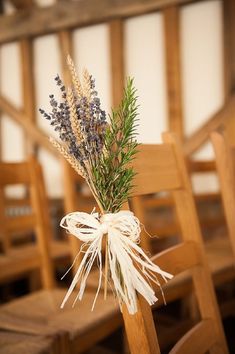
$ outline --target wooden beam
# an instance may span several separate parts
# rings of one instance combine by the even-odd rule
[[[99,2],[91,0],[70,1],[64,0],[58,2],[52,6],[19,11],[16,14],[0,17],[0,43],[15,41],[27,37],[33,37],[68,29],[76,28],[104,22],[119,18],[125,18],[164,9],[168,6],[175,5],[182,5],[202,0],[118,0],[99,0]]]
[[[179,7],[175,6],[165,8],[164,13],[165,46],[166,66],[167,87],[168,103],[168,124],[169,130],[175,132],[182,138],[184,134],[183,119],[182,99],[181,78],[180,51],[180,28]]]
[[[216,170],[216,165],[214,160],[196,160],[188,159],[187,164],[188,170],[189,168],[190,173],[202,173],[215,172]]]
[[[210,132],[217,129],[220,125],[227,121],[227,119],[231,118],[233,116],[235,120],[235,94],[233,94],[228,100],[222,108],[208,120],[207,120],[205,124],[204,124],[189,137],[185,139],[184,146],[184,151],[185,155],[189,156],[193,153],[199,148],[208,140]]]
[[[0,96],[0,110],[4,112],[12,118],[13,118],[15,122],[17,122],[28,135],[28,138],[34,143],[36,143],[50,152],[57,156],[60,154],[53,147],[45,133],[43,131],[36,127],[34,125],[29,119],[24,112],[22,112],[16,109],[7,99],[2,96]]]
[[[224,35],[224,64],[225,86],[225,96],[227,97],[231,92],[231,91],[235,90],[235,0],[223,0],[223,13]]]
[[[65,85],[68,86],[71,84],[71,80],[69,71],[67,63],[67,56],[70,55],[72,59],[73,57],[72,38],[72,33],[69,31],[60,31],[58,34],[59,43],[60,53],[60,59],[62,70],[63,76],[63,80]]]
[[[2,159],[2,155],[3,145],[2,147],[3,141],[2,136],[3,132],[2,129],[2,113],[0,109],[0,162]],[[0,15],[3,14],[4,11],[3,0],[0,0]],[[0,70],[2,67],[2,62],[1,58],[2,60],[1,53],[1,45],[0,47]],[[1,93],[1,88],[2,84],[1,77],[0,78],[0,95]]]
[[[114,20],[109,23],[110,52],[111,68],[112,92],[112,106],[117,107],[120,103],[122,99],[123,95],[124,81],[124,60],[123,27],[123,20]]]
[[[3,14],[4,12],[3,0],[0,0],[0,14]]]
[[[36,104],[35,99],[34,71],[34,59],[32,41],[29,39],[24,39],[20,41],[21,65],[21,72],[22,78],[21,76],[23,99],[23,103],[25,115],[29,121],[34,125],[36,125],[36,112],[35,108]],[[29,138],[27,132],[26,133],[25,146],[26,154],[35,154],[37,147]]]
[[[36,3],[32,0],[10,0],[10,1],[12,4],[17,10],[26,9],[33,7],[35,4]]]

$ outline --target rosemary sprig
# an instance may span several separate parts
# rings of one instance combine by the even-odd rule
[[[136,140],[137,130],[137,108],[138,110],[136,90],[133,84],[133,79],[128,79],[124,93],[123,99],[117,110],[113,110],[110,116],[110,123],[105,133],[104,140],[104,148],[101,157],[95,166],[93,166],[93,179],[100,202],[105,212],[116,212],[120,210],[123,203],[126,201],[130,194],[133,186],[132,181],[135,174],[130,164],[137,152],[137,148],[138,144]]]

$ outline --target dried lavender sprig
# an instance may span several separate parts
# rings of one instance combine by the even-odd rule
[[[60,139],[67,145],[69,153],[71,153],[78,161],[82,165],[84,161],[88,161],[92,167],[95,163],[93,162],[98,160],[103,148],[105,131],[107,127],[106,114],[100,107],[100,101],[95,90],[95,85],[94,80],[89,73],[85,70],[84,79],[84,90],[79,92],[80,97],[76,93],[74,86],[66,91],[62,81],[58,74],[55,79],[57,84],[60,88],[62,93],[63,102],[59,103],[55,100],[54,96],[50,94],[50,103],[52,107],[52,112],[49,114],[41,110],[41,112],[45,118],[50,120],[52,125],[59,134]],[[74,79],[76,78],[76,84],[81,85],[70,57],[69,63]],[[85,97],[82,91],[87,95]]]

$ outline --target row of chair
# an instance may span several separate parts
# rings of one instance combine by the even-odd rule
[[[0,183],[1,195],[0,214],[2,254],[0,258],[0,283],[15,277],[39,269],[42,286],[41,290],[0,306],[0,348],[5,345],[4,354],[12,353],[9,341],[4,341],[4,334],[11,336],[13,332],[22,337],[22,348],[17,349],[17,353],[24,353],[28,341],[34,348],[31,353],[40,353],[40,344],[48,347],[48,353],[81,353],[90,348],[117,329],[122,326],[123,320],[131,354],[150,354],[161,353],[151,309],[142,298],[138,297],[138,311],[136,315],[129,315],[124,305],[121,313],[112,293],[105,301],[100,295],[94,312],[90,312],[95,290],[90,285],[82,302],[74,308],[69,304],[61,311],[60,304],[65,294],[65,289],[58,288],[54,275],[54,270],[56,255],[55,249],[64,250],[63,256],[70,255],[72,260],[78,251],[78,241],[70,236],[67,241],[52,240],[49,214],[41,168],[33,158],[22,164],[0,164]],[[220,179],[225,212],[230,238],[218,238],[205,245],[201,234],[190,181],[180,143],[173,134],[167,133],[163,135],[163,143],[159,145],[141,145],[138,156],[133,165],[137,172],[131,205],[133,210],[142,223],[145,224],[145,215],[141,198],[145,195],[169,191],[172,197],[175,205],[181,237],[177,244],[154,256],[153,261],[176,276],[166,284],[162,284],[167,304],[193,293],[198,303],[199,315],[197,323],[174,346],[170,353],[228,353],[227,347],[213,284],[221,285],[235,277],[234,259],[235,239],[233,228],[235,207],[235,182],[231,152],[222,134],[215,131],[212,135],[212,141],[215,148],[217,166]],[[5,213],[6,199],[3,190],[5,186],[20,183],[28,184],[28,198],[31,202],[32,214],[23,216],[23,221],[19,224],[20,215],[14,220]],[[20,231],[19,225],[30,228],[34,226],[36,238],[29,244],[18,245],[10,236],[12,232]],[[147,245],[149,238],[143,233],[143,247],[151,250],[151,245]],[[90,281],[94,284],[95,275]],[[74,198],[73,189],[70,194]],[[46,339],[39,341],[38,337]],[[159,307],[163,301],[159,300]]]

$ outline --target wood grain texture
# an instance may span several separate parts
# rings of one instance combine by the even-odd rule
[[[167,87],[168,123],[168,129],[173,132],[177,133],[182,139],[184,135],[184,124],[183,117],[182,100],[181,77],[181,71],[180,48],[180,8],[176,6],[172,6],[167,8],[163,11],[164,19],[165,48],[166,68]]]
[[[10,0],[10,1],[14,7],[18,10],[26,9],[30,9],[31,7],[35,6],[36,2],[33,0]]]
[[[39,251],[41,255],[41,265],[40,270],[42,274],[42,279],[44,289],[52,289],[55,285],[54,272],[53,265],[50,252],[50,241],[52,241],[52,228],[50,219],[49,206],[48,201],[46,196],[46,192],[43,175],[42,168],[32,156],[29,161],[30,175],[32,185],[30,190],[32,201],[32,206],[34,210],[37,224],[37,242]]]
[[[225,97],[228,97],[235,89],[235,4],[234,0],[223,0],[223,15],[224,37],[224,75]]]
[[[136,173],[133,184],[134,184],[133,195],[134,196],[156,193],[163,190],[171,190],[180,187],[181,183],[180,175],[177,169],[176,162],[173,153],[171,144],[162,144],[160,145],[140,145],[138,148],[138,158],[134,162],[134,166]]]
[[[224,134],[215,131],[211,133],[211,139],[213,146],[216,158],[216,163],[220,186],[223,205],[225,214],[226,222],[228,229],[228,233],[233,251],[234,257],[234,261],[235,259],[235,202],[235,160],[234,149],[229,144]]]
[[[200,265],[201,261],[200,251],[196,243],[191,241],[189,241],[172,247],[152,257],[152,261],[157,265],[163,268],[168,272],[174,275],[179,274],[186,270]],[[187,253],[187,257],[185,256]],[[163,283],[165,283],[164,281],[163,279]]]
[[[0,18],[0,43],[8,42],[30,37],[42,35],[67,29],[76,28],[91,25],[97,23],[107,22],[114,19],[126,18],[143,14],[163,9],[171,5],[181,5],[197,1],[198,0],[148,0],[144,1],[140,0],[100,0],[98,7],[96,1],[90,0],[70,1],[64,0],[56,3],[55,5],[44,8],[34,8],[30,10],[23,10],[13,15],[5,16]]]
[[[122,310],[123,312],[124,323],[128,341],[130,352],[132,354],[160,354],[160,348],[157,340],[156,331],[150,307],[142,297],[140,296],[138,300],[138,310],[136,314],[132,315],[129,314],[127,309],[124,305]]]
[[[26,119],[36,127],[36,104],[35,91],[34,68],[34,64],[33,45],[32,40],[28,39],[23,39],[19,44],[20,48],[21,70],[22,96],[23,94],[23,109],[25,113],[24,119]],[[25,140],[24,142],[26,155],[31,154],[36,154],[37,147],[36,144],[29,139],[27,132],[25,132]]]
[[[195,354],[210,352],[210,348],[214,345],[215,341],[214,335],[214,331],[213,329],[214,325],[213,321],[208,319],[203,321],[196,325],[187,333],[180,340],[173,348],[168,354]],[[217,354],[224,352],[218,349]]]
[[[201,232],[197,215],[196,207],[194,202],[191,184],[187,171],[182,151],[182,147],[179,141],[174,135],[167,133],[163,134],[163,142],[170,144],[174,144],[174,152],[177,162],[178,168],[181,172],[182,188],[174,191],[172,194],[175,202],[176,210],[182,233],[181,236],[183,241],[191,241],[196,243],[201,253],[201,266],[198,266],[192,269],[194,287],[202,320],[210,318],[213,319],[215,328],[215,335],[218,339],[218,343],[221,347],[223,353],[228,353],[227,345],[219,312],[218,306],[208,262],[207,260]],[[215,352],[211,347],[211,353],[217,353]]]
[[[124,82],[124,47],[123,20],[114,20],[109,23],[109,31],[110,51],[111,69],[112,91],[112,105],[114,108],[119,106],[123,96]]]
[[[69,70],[67,64],[67,58],[68,54],[73,60],[73,42],[72,33],[73,32],[64,30],[65,31],[62,31],[58,32],[58,36],[60,55],[60,61],[62,70],[63,80],[66,86],[72,85],[71,84],[71,80]]]
[[[2,187],[7,185],[16,184],[30,184],[29,166],[27,162],[24,162],[19,164],[17,163],[0,163],[0,171],[1,169],[0,178],[0,186]]]
[[[192,347],[209,349],[210,353],[228,353],[227,346],[219,313],[211,276],[205,253],[202,237],[200,229],[190,181],[188,176],[182,147],[175,135],[166,132],[163,136],[163,144],[154,146],[142,145],[138,157],[134,162],[134,168],[137,164],[138,178],[138,187],[134,189],[137,196],[144,194],[148,192],[152,193],[160,191],[159,186],[165,191],[171,190],[180,226],[182,244],[175,246],[160,253],[153,259],[161,268],[174,274],[190,269],[195,290],[195,295],[197,299],[200,311],[200,317],[203,323],[195,330],[190,332],[183,338],[179,344],[179,348],[183,348],[181,352],[186,354],[189,343]],[[141,353],[160,353],[159,345],[153,345],[153,337],[157,342],[157,338],[152,327],[150,308],[143,302],[141,297],[139,297],[139,308],[137,314],[133,316],[129,315],[125,309],[123,313],[126,331],[131,353],[134,354]],[[169,286],[165,289],[168,298],[168,291],[170,287],[174,294],[174,299],[182,297],[182,282],[177,288],[177,276],[172,282],[176,281],[175,286],[171,286],[171,281],[168,282]],[[204,321],[209,320],[214,324],[209,328],[212,333],[208,341],[207,336],[199,338],[200,334],[204,327]],[[162,171],[159,175],[155,172],[159,169]],[[175,177],[169,179],[169,174]],[[164,186],[163,180],[168,180]],[[177,350],[173,353],[182,353]],[[188,289],[183,287],[184,291],[188,291]],[[164,165],[162,161],[167,160]],[[155,162],[158,161],[158,168]]]
[[[50,337],[36,336],[18,333],[15,333],[11,331],[4,331],[0,330],[0,346],[2,353],[7,354],[15,354],[13,353],[22,354],[28,353],[33,354],[38,354],[42,353],[49,354],[59,354],[58,346],[56,344],[56,338]]]
[[[1,236],[5,232],[7,237],[9,238],[8,247],[5,247],[5,254],[0,256],[0,280],[6,280],[14,275],[18,275],[29,272],[33,269],[38,268],[41,273],[43,286],[47,289],[54,286],[54,278],[52,265],[52,261],[50,256],[49,243],[52,238],[52,235],[47,202],[45,195],[45,190],[41,168],[34,158],[30,158],[29,161],[21,163],[0,163],[0,170],[1,214]],[[29,200],[32,213],[23,217],[10,217],[6,215],[6,211],[5,198],[3,198],[4,187],[17,184],[26,185],[29,187]],[[14,246],[10,239],[12,232],[18,231],[32,226],[35,234],[36,243],[27,243],[20,246]]]

